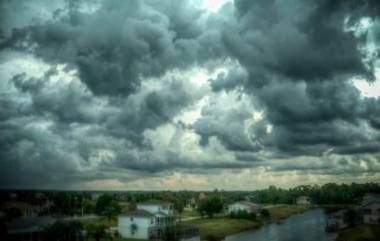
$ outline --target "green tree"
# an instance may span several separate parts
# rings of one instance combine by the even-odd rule
[[[260,215],[264,218],[270,218],[270,213],[267,209],[263,209],[260,211]]]
[[[112,200],[102,213],[106,218],[107,216],[107,218],[109,222],[120,213],[121,209],[117,201],[116,200]]]
[[[220,213],[223,209],[223,202],[219,197],[213,196],[215,197],[212,197],[200,202],[198,206],[198,212],[203,216],[204,213],[206,213],[208,217],[213,217],[216,213]]]
[[[90,223],[86,228],[87,235],[87,239],[91,238],[91,236],[94,240],[99,241],[107,236],[106,230],[106,226],[102,224],[100,224]]]
[[[179,238],[178,229],[177,227],[173,225],[174,226],[167,226],[164,230],[163,234],[162,239],[166,241],[177,241],[181,240]]]
[[[79,221],[75,221],[67,222],[58,221],[44,229],[43,240],[48,241],[54,240],[57,241],[79,241],[83,240],[82,232],[83,230],[83,225]]]

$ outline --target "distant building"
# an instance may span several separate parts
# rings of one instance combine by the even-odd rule
[[[103,194],[101,192],[92,192],[91,194],[91,198],[92,200],[96,200]]]
[[[245,211],[249,213],[254,213],[259,214],[261,210],[261,206],[257,204],[247,201],[239,201],[241,202],[236,202],[229,205],[228,206],[228,213],[236,213],[240,211]]]
[[[118,220],[118,231],[123,238],[144,239],[142,240],[153,239],[157,239],[161,237],[165,229],[169,226],[175,225],[176,223],[175,212],[172,203],[162,201],[152,200],[136,204],[138,208],[134,211],[132,211],[119,215]],[[189,238],[193,235],[194,236],[198,235],[198,230],[193,227],[191,228],[183,227],[177,231]]]
[[[120,208],[122,213],[127,212],[131,210],[131,205],[132,207],[131,203],[123,201],[121,201],[119,202],[119,206]]]
[[[362,211],[363,215],[363,221],[364,223],[373,224],[380,224],[380,195],[378,194],[366,194],[363,198],[363,199],[362,203],[360,207]]]
[[[198,197],[199,201],[202,201],[206,199],[207,198],[206,194],[202,192],[203,193],[200,193]]]
[[[20,211],[21,215],[25,217],[29,217],[38,216],[38,214],[42,211],[44,207],[43,206],[28,204],[30,203],[19,201],[10,201],[6,202],[1,205],[1,209],[3,210],[16,209]]]
[[[311,204],[311,200],[310,197],[306,196],[299,196],[296,201],[297,204],[300,205],[309,205]]]

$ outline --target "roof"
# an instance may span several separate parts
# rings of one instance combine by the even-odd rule
[[[238,202],[233,203],[230,205],[239,204],[240,204],[248,206],[252,208],[258,208],[261,206],[259,205],[258,204],[247,201],[240,201]]]
[[[380,203],[380,198],[373,198],[375,199],[371,199],[364,201],[360,207],[362,208],[374,203]]]
[[[168,206],[166,205],[171,205],[172,203],[166,201],[156,200],[150,200],[142,202],[141,202],[136,205],[163,205]]]
[[[380,194],[371,194],[370,193],[366,194],[363,198],[363,200],[361,206],[362,207],[364,207],[369,205],[373,203],[380,203]]]
[[[154,217],[155,215],[150,212],[149,212],[145,210],[137,210],[133,211],[127,212],[123,214],[118,215],[120,216],[133,217]]]

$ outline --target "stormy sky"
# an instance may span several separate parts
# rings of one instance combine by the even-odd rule
[[[212,188],[250,190],[274,185],[288,187],[303,184],[380,181],[380,1],[374,0],[158,0],[26,1],[1,0],[0,8],[0,188],[89,189],[132,189],[136,190],[181,189],[206,190]]]

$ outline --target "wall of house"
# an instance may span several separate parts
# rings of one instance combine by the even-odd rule
[[[118,231],[123,238],[145,239],[148,239],[149,236],[148,229],[152,224],[151,223],[154,218],[146,217],[133,217],[133,220],[131,220],[131,217],[125,216],[119,216],[118,221]],[[134,233],[132,230],[132,224],[136,224],[137,225],[137,229]]]
[[[165,205],[152,205],[142,204],[138,204],[136,209],[145,210],[149,212],[154,213],[162,212],[168,215],[172,215],[174,214],[172,209]]]
[[[365,223],[380,224],[380,203],[372,203],[364,208],[363,220],[364,222]],[[370,213],[367,213],[365,210],[370,210]]]
[[[311,203],[310,200],[311,199],[305,198],[298,198],[297,200],[297,204],[300,205],[307,205]]]
[[[249,206],[238,203],[233,204],[228,206],[228,211],[229,213],[234,212],[238,212],[240,210],[244,210],[248,212],[251,212],[251,207],[249,207]]]
[[[200,241],[200,236],[196,236],[198,237],[186,238],[180,239],[180,241]]]

